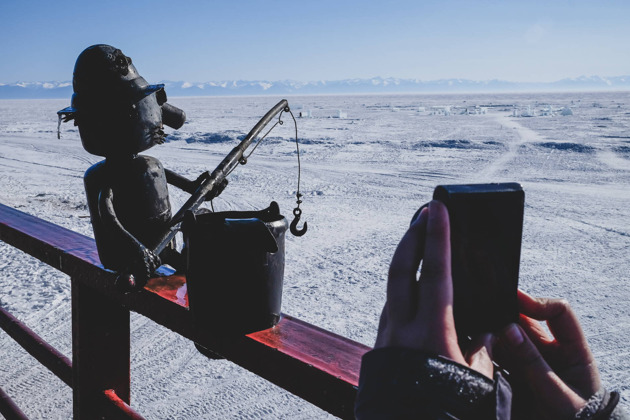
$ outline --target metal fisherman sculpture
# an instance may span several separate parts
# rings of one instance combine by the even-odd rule
[[[227,185],[226,176],[240,163],[246,163],[243,153],[269,121],[279,113],[290,112],[285,99],[269,111],[238,146],[234,149],[212,173],[205,172],[195,180],[190,180],[167,169],[156,158],[138,154],[165,141],[164,124],[178,130],[185,122],[185,112],[167,103],[163,84],[151,85],[139,75],[131,59],[110,45],[94,45],[84,50],[77,59],[73,75],[73,93],[71,106],[57,112],[60,122],[73,120],[79,131],[83,147],[89,153],[106,158],[89,168],[85,174],[84,181],[90,214],[99,256],[104,266],[120,273],[119,282],[126,289],[141,288],[162,263],[167,263],[178,269],[184,269],[182,255],[175,250],[174,239],[186,211],[197,209],[202,202],[217,197]],[[167,183],[192,194],[186,204],[173,216],[171,212]],[[298,183],[297,203],[290,231],[299,236],[306,232],[306,224],[300,231],[297,226],[301,213],[299,206],[301,202]]]

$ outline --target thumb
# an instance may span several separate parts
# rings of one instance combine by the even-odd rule
[[[539,351],[518,324],[511,324],[501,333],[501,339],[509,350],[508,355],[514,365],[516,370],[515,374],[523,378],[539,403],[550,414],[554,414],[560,418],[569,418],[579,411],[586,402],[560,379],[547,363]]]
[[[475,338],[466,352],[465,357],[466,361],[471,369],[475,370],[483,374],[493,380],[494,366],[492,360],[492,349],[496,340],[496,339],[492,334],[488,333],[479,336]]]

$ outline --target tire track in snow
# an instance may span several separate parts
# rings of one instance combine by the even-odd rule
[[[506,114],[492,115],[499,123],[503,127],[515,131],[516,139],[512,141],[507,142],[508,150],[501,156],[484,169],[479,175],[480,179],[485,180],[495,180],[497,176],[518,154],[518,150],[523,144],[535,142],[543,142],[545,139],[532,129],[522,126],[515,118],[506,118]]]

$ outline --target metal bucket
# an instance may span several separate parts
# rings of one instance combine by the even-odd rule
[[[197,214],[190,212],[185,216],[182,229],[184,235],[187,272],[186,270],[189,305],[196,327],[207,331],[218,337],[244,334],[272,327],[280,320],[285,251],[285,233],[288,227],[287,221],[280,213],[277,203],[272,202],[269,208],[259,211],[237,211]]]

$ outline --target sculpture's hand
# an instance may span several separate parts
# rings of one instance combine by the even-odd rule
[[[224,191],[228,184],[228,181],[229,180],[225,179],[220,183],[219,183],[215,190],[215,191],[210,198],[206,197],[206,200],[210,200],[215,197],[217,197]]]
[[[132,289],[138,289],[143,287],[151,277],[155,271],[161,264],[160,258],[153,252],[141,244],[138,244],[130,272],[134,276],[131,278],[127,277],[125,281],[129,283],[128,287]]]
[[[228,185],[228,181],[225,177],[220,183],[216,184],[214,188],[204,197],[205,201],[209,201],[216,197],[218,197]],[[206,171],[199,176],[194,182],[195,187],[191,193],[194,193],[204,182],[208,180],[211,176],[210,172]]]
[[[201,174],[201,176],[200,174],[194,182],[195,186],[195,190],[200,187],[202,183],[210,178],[211,175],[209,171],[206,171]]]

